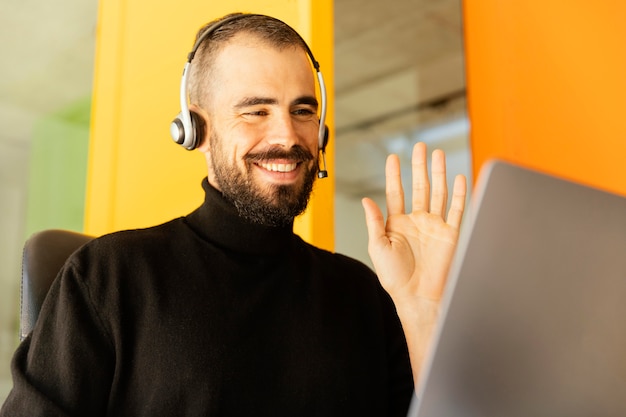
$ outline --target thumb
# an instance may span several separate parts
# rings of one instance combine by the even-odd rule
[[[362,199],[362,203],[365,213],[365,217],[369,240],[368,245],[368,249],[371,258],[372,255],[372,249],[378,244],[386,242],[386,235],[384,218],[382,212],[376,203],[369,198]]]

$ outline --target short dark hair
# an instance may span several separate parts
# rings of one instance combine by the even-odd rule
[[[240,33],[247,33],[257,37],[271,46],[281,49],[288,47],[299,47],[306,51],[308,47],[300,35],[290,26],[278,19],[264,15],[240,13],[232,13],[210,22],[205,25],[198,31],[194,44],[200,39],[207,30],[219,23],[237,16],[242,16],[229,21],[220,26],[204,39],[198,47],[190,68],[188,86],[190,101],[203,107],[207,105],[205,101],[206,93],[210,88],[211,71],[217,54],[234,36]]]

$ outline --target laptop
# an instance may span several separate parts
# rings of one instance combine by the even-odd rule
[[[626,198],[499,161],[491,161],[481,172],[451,270],[433,346],[423,369],[421,388],[412,404],[409,415],[419,417],[575,417],[626,416]]]

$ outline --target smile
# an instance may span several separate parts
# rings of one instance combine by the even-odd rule
[[[297,167],[297,163],[282,164],[274,163],[258,163],[258,165],[266,170],[274,172],[290,172],[294,171]]]

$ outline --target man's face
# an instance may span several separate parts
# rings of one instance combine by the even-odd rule
[[[278,50],[249,35],[241,34],[231,40],[216,57],[209,99],[209,150],[207,154],[209,181],[237,206],[241,214],[254,222],[273,225],[285,225],[305,209],[317,171],[317,137],[319,126],[314,78],[306,53],[302,49],[290,47]]]

